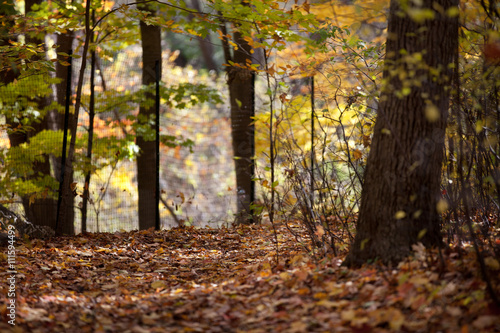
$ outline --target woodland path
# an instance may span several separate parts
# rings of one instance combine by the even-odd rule
[[[319,259],[307,254],[300,242],[284,226],[277,226],[278,242],[278,263],[276,253],[276,240],[271,226],[246,226],[229,229],[204,229],[186,228],[161,231],[119,232],[112,234],[89,234],[38,241],[16,247],[17,276],[16,283],[16,327],[7,324],[7,273],[1,272],[0,291],[1,332],[213,332],[500,332],[500,312],[489,299],[471,247],[464,247],[461,254],[453,248],[443,251],[443,262],[436,253],[417,248],[414,257],[394,268],[373,265],[354,270],[340,266],[343,257],[326,256]],[[500,279],[500,268],[496,259],[486,256],[490,272],[496,272],[492,282],[498,287]],[[3,250],[2,264],[6,266],[6,254]]]

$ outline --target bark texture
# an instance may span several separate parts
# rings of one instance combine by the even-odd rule
[[[254,138],[254,126],[252,125],[254,113],[254,73],[245,68],[233,66],[228,67],[227,80],[229,88],[231,116],[233,153],[235,158],[235,165],[237,189],[237,212],[236,223],[252,223],[251,207],[251,203],[254,199]],[[245,67],[252,59],[250,51],[251,47],[242,37],[240,33],[236,31],[233,35],[233,40],[239,48],[233,52],[232,60],[229,58],[227,49],[226,51],[226,61],[231,60],[235,63]]]
[[[29,195],[23,197],[22,200],[27,220],[38,225],[44,225],[55,226],[56,214],[56,200],[48,195],[46,198],[39,198],[30,204]],[[46,113],[42,118],[37,120],[31,124],[34,130],[21,134],[8,135],[12,146],[16,146],[29,141],[33,137],[44,130],[49,129],[49,118]],[[35,179],[43,175],[51,176],[51,169],[49,156],[42,151],[38,154],[43,156],[43,160],[34,162],[33,167],[33,174],[26,177],[27,180],[31,179]],[[31,98],[31,102],[36,104],[37,108],[43,113],[44,108],[48,106],[50,102],[50,96],[39,96]],[[31,14],[33,5],[40,5],[43,0],[25,0],[26,15]],[[37,38],[26,35],[26,42],[36,44],[34,45],[45,44],[43,38]],[[37,61],[41,57],[34,57],[30,60]]]
[[[156,168],[155,140],[146,140],[142,135],[137,135],[136,142],[140,149],[140,154],[137,159],[137,174],[139,201],[139,229],[144,230],[155,227],[155,214],[156,210],[155,206],[156,202],[155,198],[156,188],[155,174]],[[142,45],[143,58],[142,85],[150,85],[156,82],[155,65],[158,60],[161,68],[161,32],[160,27],[147,24],[141,21],[140,24],[140,29]],[[155,113],[154,102],[147,105],[141,105],[139,112],[140,118],[151,119]],[[149,11],[151,15],[155,15],[155,11],[143,5],[139,9]],[[154,95],[150,94],[148,98],[154,101]],[[154,125],[151,123],[151,130],[154,130]]]
[[[412,1],[391,0],[384,75],[385,87],[381,94],[377,120],[375,126],[371,150],[367,162],[356,236],[344,264],[358,266],[370,260],[379,259],[385,263],[395,264],[408,255],[413,244],[420,242],[427,246],[441,245],[440,216],[436,208],[440,197],[440,176],[443,158],[446,123],[450,100],[450,81],[452,74],[451,68],[458,45],[458,18],[446,14],[449,8],[458,6],[458,0],[423,0],[420,7]],[[433,17],[422,19],[421,13],[432,13]]]
[[[61,81],[55,85],[55,98],[58,104],[64,107],[66,103],[66,92],[68,72],[68,66],[64,66],[58,62],[55,65],[55,76]],[[74,234],[75,206],[75,198],[72,194],[64,201],[67,206],[65,209],[65,215],[63,219],[64,223],[60,227],[61,233],[70,235]],[[69,31],[64,34],[57,35],[57,45],[59,46],[58,51],[61,52],[69,53],[72,48],[74,37],[73,32]],[[56,110],[50,110],[48,115],[49,117],[49,129],[55,131],[64,129],[64,111],[61,113]],[[52,156],[51,159],[55,176],[55,177],[59,183],[61,174],[62,158]],[[68,177],[68,183],[70,184],[74,182],[73,170],[66,170],[64,178]],[[68,61],[64,56],[58,55],[58,59]],[[55,229],[55,220],[49,226]],[[72,113],[69,117],[73,117]],[[55,204],[57,205],[57,200]]]

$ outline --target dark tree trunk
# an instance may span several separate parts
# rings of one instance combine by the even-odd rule
[[[155,177],[156,169],[155,140],[148,141],[138,134],[136,141],[140,149],[140,154],[137,159],[137,171],[139,202],[139,229],[144,230],[155,227],[156,199],[155,201],[156,186]],[[142,45],[143,58],[142,85],[150,85],[156,83],[155,68],[157,60],[161,64],[161,32],[160,27],[147,24],[141,21],[140,26]],[[140,105],[139,118],[149,119],[154,116],[155,112],[154,103],[147,105]],[[140,5],[141,10],[149,11],[154,16],[156,11]],[[150,94],[148,98],[154,101],[154,95]],[[151,125],[151,130],[154,130],[154,125]]]
[[[254,129],[252,124],[254,113],[254,72],[244,68],[252,59],[250,45],[244,40],[239,32],[235,31],[233,35],[233,42],[238,45],[238,49],[234,51],[232,57],[230,54],[228,41],[224,39],[225,56],[226,62],[231,61],[244,67],[233,66],[227,67],[227,79],[229,90],[231,114],[233,152],[235,160],[235,164],[237,191],[237,210],[236,223],[253,223],[251,211],[251,203],[254,199]]]
[[[436,208],[440,197],[440,176],[443,158],[446,123],[450,100],[450,88],[451,68],[458,45],[458,18],[446,16],[447,9],[458,6],[458,0],[422,0],[422,7],[416,7],[412,1],[408,1],[405,9],[398,0],[391,0],[384,77],[387,84],[382,92],[371,150],[367,162],[356,236],[344,264],[358,266],[370,260],[379,259],[385,263],[397,263],[410,253],[412,244],[420,242],[427,246],[437,246],[441,244],[440,215]],[[424,11],[432,11],[434,18],[418,22],[410,18],[406,13],[429,13]]]
[[[38,196],[34,201],[30,199],[29,194],[22,197],[22,201],[24,208],[27,220],[38,225],[45,225],[54,228],[56,219],[56,200],[50,193],[45,197]],[[51,121],[50,112],[45,114],[42,118],[31,123],[32,130],[24,133],[20,132],[9,134],[10,146],[15,147],[25,143],[29,143],[30,139],[45,130],[50,129]],[[35,179],[40,177],[51,175],[51,166],[49,156],[41,152],[38,153],[45,158],[41,161],[36,161],[33,165],[33,174],[25,177],[25,180]],[[30,101],[36,103],[38,109],[42,112],[50,104],[51,96],[33,97]],[[33,6],[41,4],[43,0],[28,0],[25,2],[26,14],[29,15]],[[44,38],[37,38],[26,35],[26,42],[38,45],[45,44]],[[33,57],[29,61],[38,61],[39,57]],[[10,124],[15,126],[17,124]]]
[[[68,67],[57,62],[55,65],[55,76],[61,81],[55,85],[55,99],[59,105],[64,106],[66,102],[66,94]],[[66,214],[63,220],[62,233],[67,234],[74,234],[74,225],[75,213],[74,209],[75,205],[75,200],[74,196],[69,196],[66,201],[68,206],[65,210]],[[74,36],[73,32],[69,31],[66,33],[57,35],[58,52],[63,52],[69,54],[72,49],[72,47]],[[49,124],[50,130],[63,130],[64,126],[64,113],[61,113],[55,110],[51,110],[48,115],[50,119]],[[62,159],[52,156],[53,171],[58,182],[60,182]],[[73,170],[66,170],[65,177],[69,177],[69,184],[73,183]],[[64,56],[58,55],[58,59],[62,61],[69,61]],[[53,225],[49,225],[53,228],[55,228],[55,220]],[[57,214],[57,206],[55,209]]]
[[[45,198],[38,198],[34,201],[30,203],[29,196],[24,196],[22,199],[26,217],[28,221],[38,225],[45,225],[54,227],[56,218],[56,200],[49,195]],[[47,113],[40,122],[32,124],[33,131],[27,132],[24,138],[18,137],[11,141],[12,146],[18,145],[25,142],[29,142],[30,138],[35,136],[39,133],[49,128],[49,118]],[[26,179],[37,178],[41,175],[51,175],[51,169],[49,156],[40,152],[44,157],[43,161],[35,162],[33,166],[33,175]],[[35,97],[31,100],[36,103],[39,110],[42,110],[50,104],[50,96]],[[25,6],[27,15],[31,12],[34,5],[40,5],[44,0],[25,0]],[[46,43],[42,38],[32,38],[26,35],[26,42],[38,45]],[[32,60],[36,61],[40,58],[33,58]],[[21,139],[19,142],[17,139]]]

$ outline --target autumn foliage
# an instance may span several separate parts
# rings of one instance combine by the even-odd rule
[[[1,247],[2,266],[15,259],[15,325],[10,325],[10,273],[0,273],[0,332],[434,332],[500,332],[500,223],[500,138],[498,74],[500,58],[495,1],[464,1],[445,10],[436,5],[424,10],[417,6],[431,1],[406,1],[407,15],[423,26],[403,37],[423,36],[426,22],[437,14],[458,20],[460,32],[452,62],[433,67],[423,61],[426,50],[398,49],[399,63],[386,62],[387,16],[390,0],[333,1],[218,0],[171,3],[148,1],[148,10],[138,10],[134,5],[95,0],[86,2],[94,7],[93,43],[82,32],[84,16],[90,22],[90,7],[74,1],[70,7],[53,1],[34,6],[34,12],[25,14],[8,0],[0,7],[6,18],[0,27],[0,75],[18,66],[22,72],[0,83],[0,202],[13,210],[30,212],[36,203],[57,199],[62,137],[61,125],[49,129],[47,119],[61,116],[64,108],[60,101],[45,106],[42,102],[54,97],[53,87],[63,80],[49,75],[56,65],[66,70],[70,57],[64,50],[18,41],[16,37],[75,37],[75,54],[88,47],[98,57],[93,156],[87,159],[91,101],[88,74],[81,71],[80,94],[70,93],[70,109],[77,98],[83,109],[75,136],[75,179],[68,187],[76,199],[67,209],[80,214],[84,198],[89,204],[89,228],[76,229],[72,223],[68,228],[79,235],[40,240],[17,231],[14,247]],[[450,94],[450,101],[440,103],[449,114],[448,126],[439,133],[439,147],[422,140],[422,157],[430,151],[443,151],[444,162],[431,170],[443,180],[435,185],[437,218],[433,229],[413,230],[413,239],[434,236],[442,248],[426,248],[419,242],[407,244],[391,267],[378,256],[356,261],[360,267],[342,267],[357,232],[358,214],[381,96],[387,85],[384,70],[402,83],[393,92],[395,103],[412,94],[431,100],[428,93],[415,94],[416,89],[431,81]],[[162,27],[162,83],[158,87],[160,103],[161,223],[162,231],[136,230],[138,192],[134,164],[140,153],[136,136],[153,143],[155,118],[139,113],[139,106],[153,107],[153,87],[140,85],[139,20],[144,27]],[[247,97],[255,114],[245,118],[239,133],[255,128],[255,139],[243,145],[231,144],[231,131],[240,112],[230,119],[227,79],[255,79],[255,85],[242,87],[232,102],[236,111]],[[250,203],[238,188],[234,160],[256,167],[252,179],[257,200]],[[219,68],[200,67],[198,42],[220,47],[211,60],[219,59]],[[396,186],[393,199],[415,201],[414,195],[393,173],[388,176]],[[374,229],[383,222],[419,216],[399,210],[387,211],[389,218],[373,222]],[[404,155],[413,156],[412,146],[404,152],[386,151],[379,169],[390,157],[401,166]],[[238,226],[234,217],[240,202],[255,224]],[[441,111],[431,104],[416,115],[433,124]],[[410,112],[402,108],[403,134],[413,131]],[[45,215],[32,211],[33,223],[49,224]],[[424,163],[419,160],[401,168],[411,173]],[[222,55],[244,53],[244,62]],[[371,236],[371,229],[358,245],[364,249]],[[379,134],[390,137],[393,128],[381,128]],[[93,174],[90,185],[83,182],[83,173]],[[380,243],[395,240],[382,233]],[[72,59],[80,65],[81,53]],[[421,79],[422,70],[431,75]],[[140,175],[152,180],[149,172]]]

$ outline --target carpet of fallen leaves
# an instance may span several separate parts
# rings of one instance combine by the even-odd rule
[[[278,244],[270,226],[245,226],[231,229],[206,229],[184,228],[160,231],[142,231],[79,235],[18,245],[16,253],[17,276],[15,285],[17,297],[15,327],[8,324],[7,294],[8,290],[7,273],[1,270],[0,295],[1,332],[236,332],[500,332],[500,313],[489,297],[472,248],[462,246],[460,252],[451,248],[444,250],[441,257],[435,252],[429,252],[417,246],[415,255],[394,268],[371,264],[358,269],[349,269],[340,265],[344,257],[316,256],[306,253],[295,237],[283,228],[278,227]],[[499,291],[500,269],[498,261],[492,257],[485,257],[494,287]],[[7,266],[5,249],[2,255],[2,266]]]

